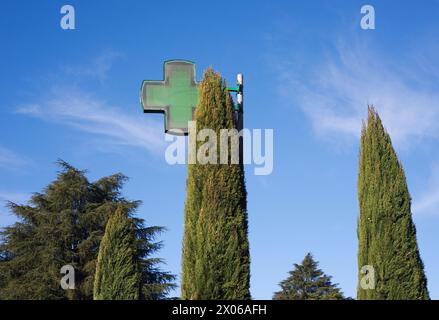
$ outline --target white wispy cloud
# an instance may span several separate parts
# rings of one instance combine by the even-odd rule
[[[427,188],[416,197],[414,199],[412,207],[412,213],[419,215],[429,215],[433,214],[435,215],[439,215],[439,165],[435,165],[432,169],[429,179]]]
[[[413,203],[412,210],[414,214],[439,214],[439,186],[437,186],[431,190],[428,191],[424,194],[423,194],[421,198]]]
[[[18,154],[7,148],[0,146],[0,168],[12,169],[16,169],[24,166],[30,162],[31,161],[27,158]]]
[[[163,149],[165,145],[163,130],[163,122],[151,120],[146,117],[140,112],[138,114],[130,112],[137,106],[132,106],[124,108],[120,108],[109,105],[104,101],[86,92],[74,88],[62,87],[53,87],[50,91],[48,97],[41,102],[24,105],[15,110],[20,114],[37,118],[47,121],[70,126],[78,130],[103,138],[108,145],[117,146],[129,146],[142,148],[156,154],[160,153]]]
[[[367,116],[367,104],[373,104],[380,115],[386,128],[390,134],[397,150],[413,151],[413,147],[425,144],[431,146],[438,143],[439,134],[439,46],[431,41],[432,37],[414,40],[417,45],[407,51],[396,54],[384,53],[377,48],[383,47],[366,41],[362,43],[354,36],[346,35],[343,41],[333,38],[315,50],[323,50],[316,55],[311,54],[315,60],[309,58],[309,47],[302,51],[300,45],[291,40],[293,50],[276,51],[280,42],[288,39],[277,34],[278,39],[270,40],[272,49],[269,61],[279,77],[279,91],[283,99],[285,106],[300,109],[310,121],[315,132],[318,136],[338,145],[358,145],[362,122]],[[432,172],[425,186],[413,194],[412,212],[417,215],[439,215],[439,165]]]
[[[84,65],[68,66],[64,66],[62,69],[65,74],[81,77],[88,77],[97,78],[100,82],[104,81],[107,77],[107,75],[116,60],[124,56],[120,53],[115,51],[110,50],[106,50],[96,57],[92,59],[89,63]]]
[[[425,138],[439,138],[439,92],[435,86],[428,82],[436,78],[431,74],[424,77],[419,77],[427,71],[431,73],[436,69],[425,69],[425,59],[422,65],[416,65],[416,58],[409,60],[410,65],[401,64],[394,64],[383,56],[378,55],[372,48],[356,44],[345,45],[339,42],[331,53],[326,54],[327,58],[322,62],[315,65],[310,71],[305,73],[298,71],[297,66],[301,65],[300,61],[284,59],[277,59],[283,62],[276,65],[276,70],[280,75],[281,80],[280,91],[289,101],[299,106],[311,121],[316,133],[326,138],[332,138],[336,140],[355,138],[356,142],[361,130],[361,123],[367,114],[367,104],[374,104],[393,140],[398,147],[405,148]]]

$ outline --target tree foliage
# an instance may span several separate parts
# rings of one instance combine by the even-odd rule
[[[141,275],[141,299],[156,299],[163,298],[172,286],[173,276],[160,270],[158,264],[161,260],[150,256],[162,247],[160,243],[154,242],[154,238],[164,228],[158,227],[145,227],[143,219],[135,218],[130,215],[140,206],[140,201],[128,201],[121,196],[120,191],[126,178],[123,174],[117,174],[102,178],[94,182],[89,182],[84,173],[61,160],[57,162],[61,168],[55,181],[51,183],[40,193],[34,193],[28,204],[22,205],[10,202],[9,207],[19,220],[14,224],[3,229],[0,234],[0,299],[92,299],[96,261],[100,243],[109,217],[114,214],[117,207],[122,207],[128,213],[135,226],[136,242],[138,247],[137,258]],[[65,265],[72,265],[75,270],[75,290],[63,290],[60,285],[60,268]]]
[[[109,219],[107,223],[105,233],[101,241],[97,262],[96,271],[94,282],[94,299],[99,300],[135,300],[139,299],[140,291],[140,275],[137,260],[137,250],[135,234],[135,226],[123,208],[118,208],[114,214]]]
[[[331,277],[324,274],[322,270],[318,269],[318,262],[315,261],[309,252],[305,257],[301,264],[294,264],[294,269],[289,272],[289,277],[281,282],[280,283],[281,290],[275,293],[273,297],[274,300],[339,300],[344,299],[343,294],[337,286],[338,285],[331,282]]]
[[[247,235],[248,230],[246,192],[244,177],[244,170],[242,164],[231,164],[230,160],[231,152],[229,152],[229,164],[188,164],[187,191],[185,213],[185,225],[183,249],[182,294],[182,299],[250,299],[249,285],[250,275],[250,266],[249,247]],[[205,72],[199,91],[199,101],[195,115],[197,131],[207,128],[214,130],[220,142],[220,129],[236,129],[232,99],[221,76],[210,69]],[[206,142],[198,141],[196,147],[198,151]],[[221,159],[219,150],[215,150],[217,159]]]
[[[415,226],[412,220],[411,207],[411,199],[407,185],[404,171],[392,146],[390,137],[384,128],[379,116],[373,107],[369,107],[368,119],[362,130],[359,167],[358,192],[360,212],[358,223],[358,234],[359,244],[358,259],[359,269],[366,265],[374,268],[375,289],[364,289],[361,284],[364,274],[359,271],[358,299],[387,299],[391,300],[402,299],[428,299],[427,281],[425,275],[417,244]]]

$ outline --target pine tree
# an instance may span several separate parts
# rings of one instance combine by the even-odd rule
[[[367,124],[362,125],[358,186],[358,192],[360,212],[358,223],[358,229],[359,249],[358,253],[359,279],[357,298],[362,299],[396,300],[401,299],[428,299],[427,282],[419,252],[416,237],[416,230],[412,220],[411,209],[411,198],[409,194],[404,171],[392,146],[390,137],[384,128],[379,116],[373,107],[369,107]],[[373,267],[375,282],[367,284],[365,276],[361,271],[364,265]],[[373,278],[371,273],[367,277]],[[365,282],[369,287],[364,287]]]
[[[273,297],[274,300],[339,300],[344,299],[343,294],[337,286],[337,284],[331,284],[331,277],[324,274],[322,270],[318,269],[318,262],[315,261],[309,252],[305,257],[301,264],[294,264],[294,269],[289,272],[289,277],[281,282],[280,283],[281,291],[275,293]]]
[[[1,230],[0,255],[0,299],[92,299],[94,278],[99,246],[108,218],[115,213],[116,208],[122,206],[126,212],[133,213],[141,203],[137,201],[127,201],[121,196],[120,191],[126,179],[125,175],[119,174],[101,178],[95,182],[89,182],[84,173],[61,160],[57,162],[62,167],[56,179],[45,188],[42,193],[35,193],[27,205],[9,203],[9,208],[17,217],[18,222]],[[160,248],[162,244],[154,242],[155,236],[164,229],[160,227],[145,227],[143,219],[130,217],[135,225],[138,260],[142,278],[142,299],[162,299],[172,287],[173,276],[158,269],[159,259],[150,256]],[[75,270],[75,290],[63,290],[60,285],[60,268],[65,265],[72,265]]]
[[[185,211],[185,226],[183,247],[182,294],[182,299],[249,299],[250,261],[247,233],[248,229],[244,172],[242,164],[202,164],[198,163],[188,165],[187,192]],[[221,76],[210,69],[205,72],[199,91],[199,102],[195,114],[197,133],[202,129],[209,128],[215,131],[217,136],[217,141],[221,141],[219,133],[221,129],[236,129],[232,99]],[[206,142],[197,142],[196,150],[200,150],[200,146]],[[221,159],[217,151],[217,160]]]
[[[138,300],[140,291],[140,274],[138,270],[135,237],[135,226],[126,213],[122,208],[118,208],[114,214],[108,220],[104,235],[101,241],[97,262],[96,271],[94,282],[94,300]]]

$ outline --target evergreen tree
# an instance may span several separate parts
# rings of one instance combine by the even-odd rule
[[[373,107],[369,107],[367,124],[362,125],[358,186],[358,192],[360,212],[358,223],[358,237],[359,241],[358,262],[359,269],[366,265],[374,268],[375,289],[362,289],[362,279],[366,276],[360,270],[357,299],[366,299],[392,300],[401,299],[428,299],[427,282],[419,252],[416,237],[416,230],[412,220],[411,209],[411,198],[409,194],[404,171],[392,146],[390,137],[384,128],[380,118]],[[372,277],[371,273],[366,277]]]
[[[85,172],[76,169],[63,161],[57,161],[61,168],[56,180],[47,186],[42,193],[35,193],[27,205],[9,203],[9,208],[18,218],[18,222],[1,230],[0,255],[0,299],[92,299],[94,278],[99,245],[108,219],[115,212],[116,208],[122,206],[126,212],[133,213],[141,203],[137,201],[128,201],[121,197],[120,191],[126,178],[121,173],[102,178],[92,183],[87,180]],[[142,299],[154,299],[163,298],[172,286],[173,276],[158,269],[158,264],[162,260],[150,257],[154,252],[160,249],[161,244],[154,242],[154,237],[163,229],[159,227],[145,227],[142,219],[130,217],[135,225],[138,260],[141,275]],[[72,265],[75,270],[75,290],[63,290],[60,285],[60,268],[65,265]]]
[[[135,226],[126,213],[122,208],[118,208],[114,214],[108,220],[104,235],[101,241],[100,246],[96,269],[96,273],[94,281],[94,300],[135,300],[139,299],[140,287],[140,273],[138,272],[137,257],[137,249],[135,235]]]
[[[305,257],[301,264],[294,264],[294,269],[289,272],[289,277],[281,282],[280,283],[281,291],[275,293],[273,297],[274,300],[339,300],[344,299],[343,294],[337,286],[337,284],[331,284],[331,277],[324,274],[322,270],[318,269],[318,262],[315,261],[309,252]]]
[[[182,299],[249,299],[250,261],[248,240],[247,235],[248,229],[244,172],[242,164],[231,164],[230,159],[232,152],[229,152],[229,164],[219,164],[220,152],[215,150],[218,164],[188,164],[187,193],[185,211],[185,225],[183,249],[182,292]],[[220,129],[236,129],[233,102],[225,84],[220,75],[209,69],[205,73],[199,89],[199,101],[195,114],[197,132],[206,128],[214,130],[220,142]],[[197,141],[196,150],[201,151],[200,147],[207,142]],[[230,141],[229,146],[234,144]]]

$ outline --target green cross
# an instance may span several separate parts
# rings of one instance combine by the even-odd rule
[[[164,67],[164,80],[160,81],[143,81],[141,89],[141,103],[145,113],[165,113],[165,132],[176,135],[188,134],[188,121],[192,121],[194,110],[198,102],[198,85],[195,79],[195,64],[188,61],[178,60],[166,61]]]

